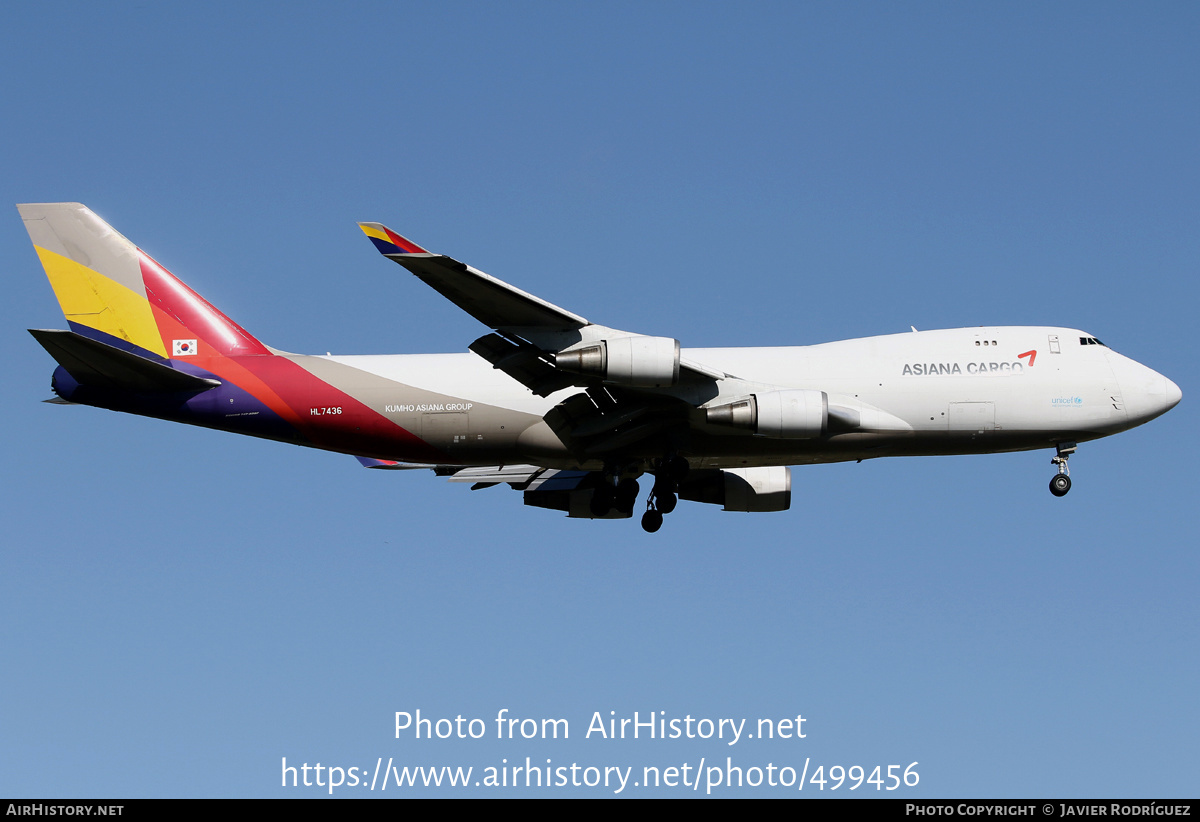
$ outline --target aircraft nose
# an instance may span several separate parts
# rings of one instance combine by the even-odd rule
[[[1177,405],[1182,400],[1182,393],[1180,388],[1171,380],[1163,377],[1165,384],[1165,390],[1166,408],[1163,410],[1169,410]]]
[[[1170,410],[1181,401],[1182,392],[1174,382],[1155,371],[1123,356],[1111,352],[1110,362],[1117,378],[1124,401],[1124,405],[1130,420],[1138,423],[1147,421]]]

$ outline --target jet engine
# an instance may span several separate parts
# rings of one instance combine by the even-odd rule
[[[612,519],[631,517],[639,490],[638,483],[632,478],[626,478],[616,487],[607,484],[603,475],[598,472],[566,471],[551,471],[524,491],[524,505],[563,511],[571,518]]]
[[[827,432],[829,417],[828,398],[826,392],[806,389],[785,389],[750,395],[745,399],[705,409],[707,423],[747,429],[759,436],[789,439],[818,438]]]
[[[721,469],[714,472],[703,472],[703,476],[691,477],[679,486],[679,496],[683,499],[712,504],[721,504],[724,511],[758,512],[785,511],[790,507],[791,495],[791,483],[790,468],[781,466]]]
[[[560,352],[555,355],[555,365],[562,370],[600,379],[606,382],[637,387],[663,387],[677,384],[680,371],[680,345],[678,340],[670,338],[639,336],[629,336],[587,344]]]

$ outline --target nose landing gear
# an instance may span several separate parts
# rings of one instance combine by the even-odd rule
[[[1068,462],[1069,456],[1074,453],[1077,447],[1075,443],[1059,443],[1056,447],[1056,455],[1051,462],[1058,466],[1059,473],[1051,479],[1049,486],[1050,492],[1057,497],[1065,496],[1071,488],[1071,480],[1069,475]]]

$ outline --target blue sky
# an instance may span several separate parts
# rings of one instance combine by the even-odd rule
[[[281,789],[281,762],[327,766],[544,764],[643,768],[731,760],[736,767],[919,764],[920,784],[884,796],[1194,796],[1200,753],[1194,394],[1198,367],[1191,343],[1200,261],[1200,14],[1193,4],[497,4],[8,4],[0,14],[2,202],[81,200],[267,344],[301,353],[463,352],[482,327],[375,252],[353,223],[372,219],[598,322],[702,346],[804,344],[918,328],[1002,324],[1078,326],[1176,381],[1186,398],[1162,420],[1079,449],[1068,498],[1049,496],[1050,451],[796,468],[792,511],[754,517],[685,503],[653,537],[632,522],[583,522],[527,507],[504,487],[474,493],[426,475],[365,471],[349,458],[89,409],[45,406],[52,363],[24,329],[64,325],[15,209],[1,225],[6,455],[0,466],[0,796],[320,796],[324,789]],[[585,740],[592,714],[806,719],[804,740]],[[569,741],[395,739],[395,711],[433,716],[567,718]],[[611,795],[611,788],[530,789],[534,795]],[[794,789],[742,788],[744,795],[795,795]],[[346,786],[336,796],[402,796]]]

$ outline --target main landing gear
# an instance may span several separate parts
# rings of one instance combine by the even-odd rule
[[[605,477],[599,486],[595,488],[590,506],[591,512],[595,517],[605,517],[614,508],[623,514],[631,514],[635,505],[639,490],[639,485],[635,479],[627,478],[617,481],[614,475]]]
[[[678,500],[678,484],[687,474],[689,467],[687,460],[675,454],[661,460],[655,475],[655,482],[651,493],[647,501],[647,509],[641,520],[641,525],[646,532],[653,533],[661,528],[664,515],[670,513],[676,508]]]
[[[1052,478],[1049,484],[1050,492],[1057,497],[1065,496],[1071,488],[1071,480],[1069,475],[1068,462],[1069,456],[1074,453],[1077,447],[1075,443],[1059,443],[1056,447],[1056,457],[1052,458],[1052,463],[1058,466],[1058,474]]]

